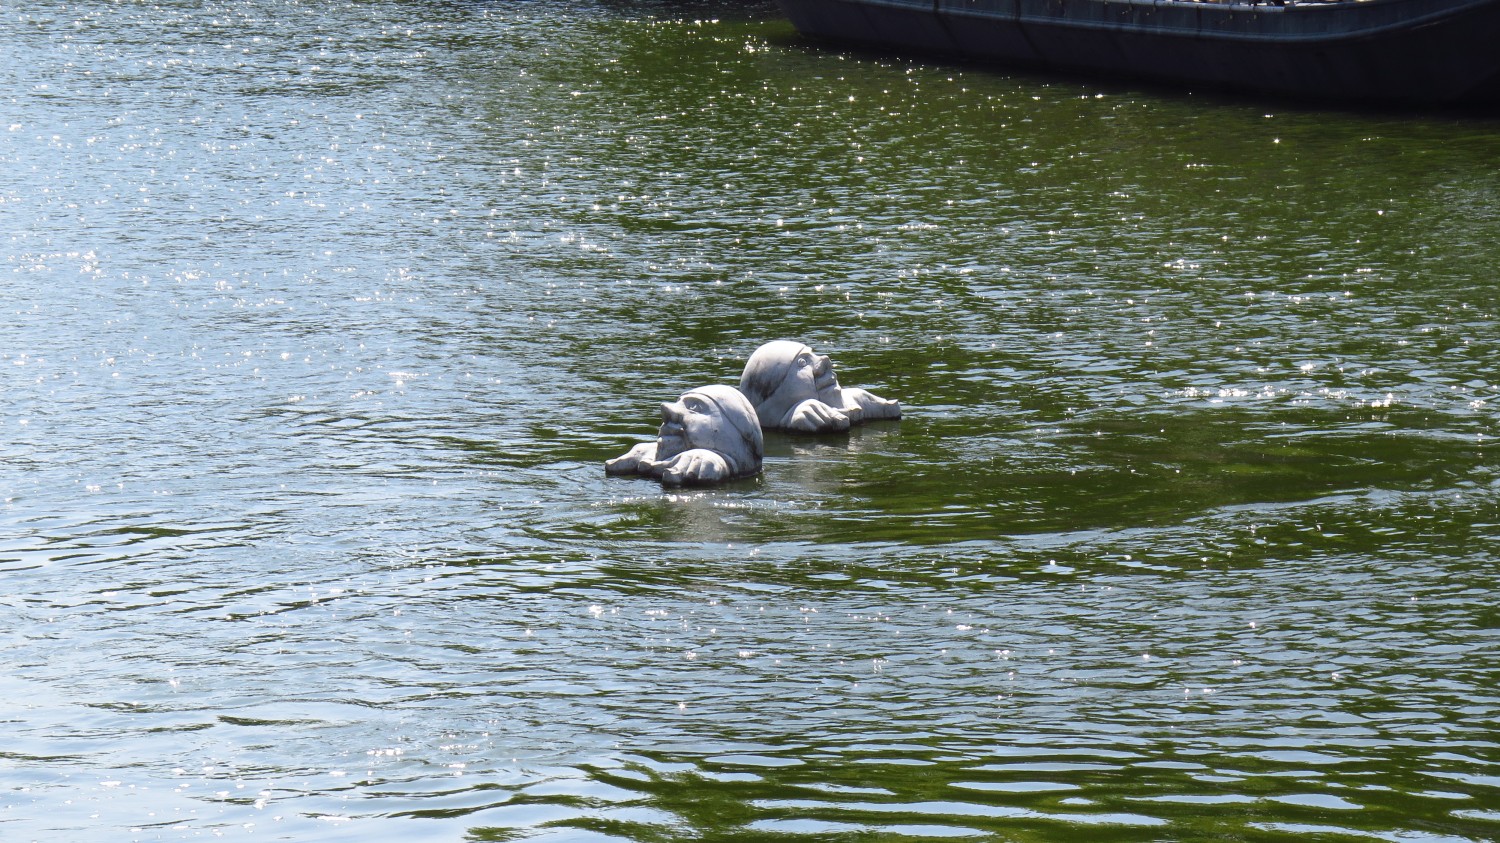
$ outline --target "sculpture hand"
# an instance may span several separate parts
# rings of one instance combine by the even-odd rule
[[[785,429],[798,432],[812,433],[848,430],[851,424],[850,418],[843,412],[829,405],[814,399],[808,399],[795,406],[788,414],[782,425]]]
[[[605,463],[606,473],[612,475],[641,473],[641,466],[649,467],[654,462],[656,451],[656,442],[643,442],[635,445],[626,453]]]
[[[881,398],[863,389],[855,388],[850,388],[842,390],[846,403],[856,405],[861,408],[864,420],[889,419],[901,419],[900,401]]]
[[[661,482],[667,486],[698,485],[715,483],[729,478],[731,471],[728,463],[720,454],[704,449],[692,449],[683,452],[668,460],[655,466],[661,470]]]

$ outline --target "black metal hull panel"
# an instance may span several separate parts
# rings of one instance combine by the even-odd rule
[[[778,0],[795,27],[809,37],[898,50],[918,50],[1025,67],[1131,77],[1304,98],[1423,104],[1500,101],[1500,0],[1345,0],[1329,3],[1295,3],[1285,6],[1167,0]]]

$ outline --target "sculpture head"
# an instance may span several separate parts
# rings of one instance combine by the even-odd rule
[[[739,391],[726,385],[713,384],[687,391],[675,402],[661,404],[663,422],[659,429],[655,459],[663,462],[687,450],[701,448],[719,453],[728,461],[734,475],[750,474],[759,470],[764,454],[763,436],[755,409]]]
[[[830,358],[816,353],[809,346],[793,341],[780,340],[765,343],[751,355],[743,371],[739,387],[764,421],[772,425],[793,407],[805,400],[816,399],[835,407],[841,406],[840,389]]]

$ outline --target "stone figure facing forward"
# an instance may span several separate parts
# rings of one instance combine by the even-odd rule
[[[762,432],[754,408],[738,390],[726,385],[714,384],[687,391],[676,402],[661,404],[662,423],[656,441],[639,443],[625,454],[605,463],[606,473],[613,475],[637,474],[657,478],[666,486],[705,485],[757,474],[761,469],[764,449]]]
[[[863,389],[840,387],[829,356],[816,354],[809,346],[793,341],[779,340],[764,344],[751,355],[742,374],[739,388],[754,407],[762,427],[806,433],[816,433],[848,430],[851,425],[878,419],[900,419],[901,411],[899,401],[880,398]]]

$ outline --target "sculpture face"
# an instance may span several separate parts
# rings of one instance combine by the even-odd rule
[[[819,355],[806,345],[800,347],[792,363],[792,370],[782,385],[783,389],[801,396],[801,400],[816,398],[830,404],[832,399],[837,397],[839,386],[830,357],[826,355]]]
[[[742,374],[739,389],[753,405],[763,427],[805,433],[844,432],[852,425],[875,419],[900,419],[900,402],[881,398],[863,389],[841,387],[828,356],[816,354],[810,347],[793,341],[780,340],[764,344],[751,355]]]
[[[677,401],[660,405],[663,421],[658,432],[656,460],[664,462],[688,450],[703,449],[719,453],[729,460],[737,472],[758,469],[762,458],[763,442],[757,417],[753,408],[737,390],[723,385],[711,385],[686,392]]]
[[[706,448],[710,450],[720,450],[716,445],[725,424],[722,411],[714,402],[695,392],[687,392],[674,403],[662,403],[661,408],[663,422],[658,431],[657,459],[665,460],[691,448]]]
[[[805,344],[781,340],[764,344],[751,356],[742,375],[740,388],[750,399],[766,423],[779,419],[790,409],[805,400],[816,399],[835,407],[841,404],[839,384],[829,356],[818,354]]]

